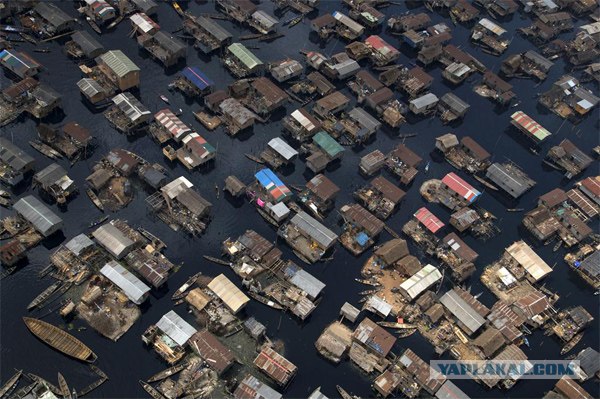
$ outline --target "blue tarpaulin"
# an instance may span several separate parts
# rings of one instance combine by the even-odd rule
[[[201,90],[203,90],[209,87],[214,86],[214,82],[207,77],[196,67],[186,67],[181,73],[190,82]]]
[[[364,246],[369,240],[369,238],[367,234],[363,232],[362,232],[358,234],[355,239],[358,244],[362,246]]]

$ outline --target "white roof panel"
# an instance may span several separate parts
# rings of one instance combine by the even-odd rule
[[[131,301],[138,305],[142,303],[150,289],[149,287],[121,265],[115,261],[109,261],[100,271],[100,273],[107,278],[121,289]]]
[[[176,313],[172,309],[162,317],[156,324],[157,327],[179,345],[182,346],[186,344],[193,334],[197,333],[197,330],[189,324]]]

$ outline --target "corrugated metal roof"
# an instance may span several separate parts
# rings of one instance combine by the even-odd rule
[[[154,21],[144,13],[137,13],[129,17],[131,22],[144,33],[150,33],[160,29],[160,26]]]
[[[175,37],[168,34],[163,31],[159,31],[154,34],[153,38],[159,46],[163,49],[168,50],[172,54],[176,55],[182,53],[180,56],[185,56],[186,45],[180,40]]]
[[[216,294],[234,314],[243,308],[250,300],[248,297],[223,274],[216,277],[208,284],[208,288]]]
[[[125,76],[131,72],[139,72],[140,68],[120,50],[111,50],[97,57],[96,62],[100,61],[104,63],[120,78]]]
[[[39,69],[41,65],[30,57],[24,53],[6,49],[0,52],[0,62],[1,64],[21,77],[24,77],[30,69]]]
[[[104,50],[104,46],[96,40],[86,31],[77,31],[71,35],[71,39],[79,46],[84,53],[86,57],[92,57]]]
[[[433,233],[435,233],[445,225],[425,207],[422,207],[413,215],[420,223]]]
[[[351,204],[349,205],[344,205],[340,210],[340,212],[343,216],[345,221],[360,227],[361,233],[368,233],[368,237],[361,237],[366,241],[370,238],[377,236],[383,229],[385,225],[381,220],[360,205],[358,204]]]
[[[451,173],[446,174],[442,180],[442,183],[466,200],[470,203],[474,202],[478,198],[481,193],[453,172],[449,172]]]
[[[459,295],[456,291],[450,290],[443,295],[439,300],[462,324],[466,328],[468,333],[472,334],[478,330],[481,326],[485,324],[485,319],[478,313],[462,298]]]
[[[375,323],[366,316],[355,330],[352,337],[357,340],[380,355],[386,357],[394,345],[397,339],[387,331]]]
[[[35,12],[52,25],[57,28],[64,24],[75,20],[59,8],[53,4],[49,2],[39,2],[34,8]]]
[[[263,62],[259,59],[249,50],[241,43],[232,43],[227,49],[236,57],[249,69],[253,69],[258,66],[263,65]]]
[[[507,168],[505,164],[493,163],[486,171],[486,177],[496,184],[508,193],[514,198],[517,198],[535,185],[535,181],[532,180],[525,175],[518,174]]]
[[[174,138],[179,141],[182,137],[186,135],[193,130],[189,127],[182,121],[170,110],[170,109],[166,108],[161,110],[154,115],[154,119],[158,124],[171,133]]]
[[[15,145],[7,139],[3,137],[0,137],[0,160],[5,164],[10,166],[15,171],[19,172],[26,168],[31,166],[35,161],[35,159]]]
[[[268,142],[268,146],[274,150],[279,154],[285,159],[289,161],[298,155],[298,152],[288,144],[282,139],[280,137],[276,137]]]
[[[395,205],[401,201],[404,197],[406,193],[394,184],[381,175],[371,181],[370,185],[382,194],[384,198],[390,201]]]
[[[429,93],[410,101],[410,104],[417,109],[421,109],[429,106],[438,102],[439,101],[438,97],[434,94],[433,93]]]
[[[366,44],[372,47],[378,51],[378,52],[387,57],[393,57],[399,53],[399,51],[384,40],[380,36],[376,35],[370,35],[365,41]]]
[[[441,279],[442,275],[436,267],[430,264],[428,264],[415,274],[401,284],[400,288],[409,295],[411,299],[414,299],[429,287]]]
[[[218,42],[223,42],[232,38],[233,36],[232,34],[217,23],[209,18],[204,17],[200,16],[195,18],[197,23],[207,32],[215,38]]]
[[[356,107],[347,113],[350,118],[359,124],[363,128],[368,129],[369,133],[373,133],[377,131],[381,127],[381,123],[375,118],[370,114],[362,108]]]
[[[296,60],[287,60],[271,68],[271,73],[276,79],[280,81],[284,81],[289,79],[302,73],[304,69],[301,63]]]
[[[32,97],[34,97],[36,101],[40,106],[45,107],[49,106],[55,103],[58,103],[61,99],[61,95],[55,90],[49,86],[45,84],[41,83],[39,86],[35,87],[31,93]]]
[[[129,252],[134,244],[134,242],[126,236],[116,227],[110,223],[106,223],[95,230],[92,235],[100,245],[116,258],[120,259]]]
[[[502,35],[507,32],[501,27],[490,20],[486,18],[482,18],[478,23],[482,26],[498,36]]]
[[[138,305],[142,303],[145,299],[150,290],[151,289],[130,272],[121,265],[115,261],[109,261],[100,271],[100,273],[107,278],[121,289],[131,301]]]
[[[189,188],[192,188],[194,185],[187,179],[183,176],[178,177],[180,178],[175,179],[161,188],[161,192],[166,195],[167,195],[169,199],[174,199],[182,192]]]
[[[190,152],[201,159],[209,159],[217,150],[210,144],[201,136],[197,133],[193,132],[183,139],[184,144],[190,151]]]
[[[236,399],[282,399],[282,395],[250,374],[247,374],[233,393],[233,397]]]
[[[538,281],[548,274],[552,272],[552,268],[538,255],[534,252],[532,248],[523,241],[519,241],[514,243],[506,249],[506,252],[533,277],[534,281]]]
[[[329,248],[337,240],[338,236],[322,224],[304,212],[299,212],[291,219],[290,223],[303,231],[324,248]]]
[[[321,131],[313,136],[313,141],[316,145],[327,153],[330,158],[334,158],[345,151],[343,147],[334,139],[330,135],[323,131]]]
[[[252,15],[252,18],[255,20],[264,27],[271,28],[279,23],[279,21],[275,18],[264,11],[262,10],[257,10],[259,11],[255,11]]]
[[[330,67],[337,72],[339,79],[343,79],[357,72],[361,67],[355,60],[351,59],[347,59],[332,65]]]
[[[201,90],[205,90],[207,88],[214,86],[214,82],[210,79],[196,67],[186,67],[181,73],[187,80]]]
[[[588,274],[593,277],[598,277],[600,274],[600,251],[596,250],[590,255],[581,262],[576,262],[574,266],[579,269],[584,270]]]
[[[290,262],[283,271],[286,276],[292,284],[304,291],[313,299],[317,298],[326,285],[315,277],[297,265]]]
[[[154,13],[158,7],[156,3],[154,1],[150,0],[131,0],[131,2],[135,4],[137,8],[146,13],[151,14],[149,13]]]
[[[541,67],[544,71],[548,71],[554,64],[554,63],[537,52],[533,50],[528,50],[524,55],[524,57],[534,62],[537,66]]]
[[[95,245],[93,241],[86,235],[82,233],[74,237],[65,244],[65,247],[74,254],[78,256],[86,249]]]
[[[33,225],[36,230],[46,237],[63,227],[63,220],[59,217],[40,201],[35,197],[31,195],[22,198],[13,205],[13,209],[26,220]]]
[[[184,346],[189,339],[198,331],[172,310],[167,313],[155,324],[161,331],[167,335],[180,346]]]
[[[459,388],[453,383],[449,380],[445,380],[447,381],[436,391],[435,396],[438,399],[469,399],[471,398],[467,395]]]
[[[528,132],[531,136],[539,141],[542,141],[549,137],[551,134],[548,130],[543,127],[522,111],[517,111],[511,115],[512,123],[521,130],[525,132]]]
[[[468,262],[473,262],[477,259],[478,255],[475,251],[470,248],[455,232],[449,234],[443,238],[443,242],[454,252],[462,259]]]
[[[212,204],[201,196],[198,192],[192,189],[187,188],[179,192],[177,196],[177,201],[191,213],[193,217],[201,217],[207,214],[212,206]]]
[[[91,98],[97,94],[104,92],[102,88],[94,79],[88,78],[83,78],[77,82],[77,86],[78,86],[80,90],[86,97]]]
[[[115,104],[127,117],[129,119],[134,122],[139,120],[144,121],[150,119],[151,112],[136,98],[129,92],[124,92],[126,93],[121,93],[115,96],[112,100]]]
[[[276,202],[282,201],[286,198],[292,196],[293,194],[277,176],[270,169],[266,168],[256,173],[255,177],[265,190],[267,190]]]
[[[224,115],[232,119],[240,126],[246,126],[247,122],[252,122],[258,116],[244,106],[237,100],[233,98],[226,98],[219,104],[219,108]]]
[[[392,306],[388,303],[382,298],[377,295],[371,295],[363,307],[363,309],[368,310],[380,315],[385,318],[389,315],[392,310]]]
[[[360,35],[364,32],[365,28],[360,24],[350,18],[342,13],[338,11],[333,11],[332,15],[338,22],[344,25],[349,29],[355,33]]]
[[[52,163],[45,168],[38,172],[34,176],[34,180],[45,186],[48,185],[48,186],[56,183],[64,177],[67,176],[67,172],[63,167],[56,163]]]
[[[291,113],[292,118],[293,118],[305,129],[309,132],[313,131],[317,127],[315,123],[316,121],[313,122],[313,120],[309,119],[310,114],[308,114],[305,110],[301,109],[297,109]]]
[[[443,95],[440,99],[440,101],[453,111],[457,113],[457,114],[461,114],[467,111],[470,107],[470,105],[464,101],[454,94],[449,92]]]
[[[319,174],[314,176],[311,180],[307,182],[306,187],[308,189],[319,198],[324,201],[328,201],[332,199],[340,192],[340,188],[328,178],[324,174]]]
[[[265,346],[258,355],[254,361],[254,365],[274,380],[281,385],[286,385],[294,375],[297,370],[296,366],[269,346]]]

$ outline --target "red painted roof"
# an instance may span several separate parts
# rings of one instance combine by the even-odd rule
[[[421,207],[413,216],[424,226],[433,233],[435,233],[443,227],[444,227],[444,223],[443,223],[425,207]]]
[[[589,194],[590,193],[597,198],[599,198],[600,196],[600,179],[597,177],[588,177],[581,182],[581,186],[588,190]]]
[[[391,54],[397,54],[398,50],[383,40],[380,36],[376,35],[370,35],[365,41],[366,44],[383,53],[386,55]]]
[[[453,172],[446,174],[442,180],[442,183],[468,201],[473,202],[481,193],[473,187]]]

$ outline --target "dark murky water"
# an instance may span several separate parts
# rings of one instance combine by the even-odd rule
[[[99,355],[98,365],[111,379],[92,393],[91,397],[146,397],[138,381],[164,368],[165,364],[143,346],[140,336],[146,327],[172,308],[171,293],[191,274],[200,271],[209,276],[225,271],[222,267],[204,262],[202,254],[218,254],[221,242],[228,237],[236,237],[250,227],[269,239],[276,240],[276,232],[247,203],[235,204],[215,196],[214,187],[232,173],[245,181],[251,181],[257,166],[242,155],[246,152],[258,152],[272,138],[281,134],[282,111],[268,125],[257,125],[251,135],[233,140],[219,129],[211,133],[205,131],[191,114],[200,107],[178,95],[170,95],[173,109],[184,108],[183,120],[196,129],[217,148],[219,154],[214,168],[207,171],[190,173],[178,163],[170,168],[171,177],[185,175],[213,205],[213,222],[203,236],[193,239],[172,232],[166,225],[149,217],[144,204],[145,193],[138,189],[134,202],[113,216],[127,220],[134,226],[143,226],[168,243],[166,254],[174,263],[184,262],[185,266],[168,281],[168,291],[151,297],[144,309],[141,319],[116,344],[101,337],[91,329],[75,333]],[[346,301],[356,304],[364,287],[353,281],[369,254],[356,258],[338,247],[334,262],[306,267],[308,271],[327,284],[324,300],[303,326],[285,314],[280,322],[280,314],[252,301],[245,311],[267,325],[270,337],[281,338],[286,344],[285,356],[299,367],[299,372],[285,393],[286,397],[304,398],[318,386],[330,397],[336,397],[335,383],[356,394],[371,396],[370,380],[348,362],[335,366],[318,356],[313,344],[325,326],[338,317],[339,308]],[[471,135],[493,154],[496,161],[512,160],[523,167],[538,184],[518,201],[518,207],[531,209],[539,196],[555,187],[570,188],[574,181],[564,181],[561,174],[542,165],[541,156],[533,156],[525,145],[508,132],[510,115],[515,109],[497,110],[493,104],[473,93],[472,86],[480,80],[479,74],[456,89],[441,81],[441,68],[434,66],[427,71],[436,78],[432,90],[439,97],[450,90],[472,105],[464,121],[456,128],[443,126],[438,119],[414,120],[400,129],[405,132],[417,132],[418,136],[407,140],[409,147],[431,164],[429,175],[420,172],[400,209],[388,222],[397,232],[417,208],[426,204],[417,191],[426,178],[439,177],[452,170],[451,166],[432,155],[435,137],[450,131],[460,136]],[[27,305],[49,282],[37,280],[37,271],[47,264],[49,254],[62,240],[55,240],[29,251],[29,265],[1,283],[1,376],[3,381],[13,373],[13,368],[22,368],[54,381],[59,370],[70,384],[80,389],[95,379],[87,367],[52,350],[29,334],[21,320]],[[160,148],[146,137],[131,141],[111,128],[101,113],[94,113],[83,104],[75,83],[82,77],[78,67],[61,52],[62,41],[45,45],[53,51],[48,54],[32,53],[28,43],[20,45],[45,66],[40,78],[62,94],[64,114],[55,117],[53,122],[77,121],[92,130],[99,145],[93,156],[69,169],[69,174],[81,188],[94,163],[116,146],[138,153],[151,162],[164,162]],[[539,107],[533,97],[546,89],[570,67],[557,60],[546,81],[540,86],[529,80],[512,80],[522,109],[554,134],[544,145],[542,153],[565,137],[587,150],[598,144],[598,112],[576,127]],[[474,293],[485,291],[479,300],[489,307],[496,300],[481,284],[478,277],[484,266],[498,258],[504,248],[522,237],[521,214],[505,212],[516,205],[485,191],[479,204],[498,216],[502,233],[487,243],[465,236],[465,241],[480,254],[476,276],[470,282]],[[166,72],[129,38],[130,25],[126,20],[113,31],[98,38],[109,49],[122,49],[142,70],[141,101],[154,112],[165,106],[157,96],[168,93],[167,86],[179,68]],[[557,264],[554,271],[545,281],[547,286],[561,294],[560,307],[582,304],[597,318],[576,350],[590,345],[598,350],[598,301],[592,290],[562,262],[563,250],[553,253],[551,248],[535,248],[549,265]],[[328,56],[343,50],[344,44],[336,38],[323,47],[309,39],[309,26],[307,22],[281,30],[288,35],[269,44],[261,43],[255,53],[265,62],[290,57],[300,59],[299,49],[318,49]],[[347,150],[341,166],[325,173],[343,189],[336,206],[352,201],[352,192],[367,181],[357,174],[359,158],[377,147],[386,153],[398,143],[384,128],[373,143],[359,150]],[[64,240],[87,230],[88,222],[101,216],[83,192],[68,204],[67,213],[51,206],[65,221]],[[35,122],[22,119],[1,130],[2,137],[9,137],[37,158],[38,170],[51,163],[28,146],[27,142],[36,136]],[[199,55],[190,45],[186,64],[199,66],[221,89],[234,80],[221,66],[217,55],[210,58]],[[530,359],[558,359],[560,347],[557,341],[537,332],[530,337],[531,349],[523,348]],[[502,59],[486,55],[469,43],[467,28],[453,25],[453,44],[465,48],[497,73]],[[519,382],[510,392],[511,397],[540,397],[554,385],[552,381]],[[506,55],[521,52],[533,46],[514,33],[517,28],[528,24],[529,20],[517,15],[501,24],[515,37]],[[397,342],[395,353],[409,347],[426,360],[434,358],[432,346],[417,334]],[[158,22],[165,31],[174,31],[180,27],[180,19],[168,4],[161,4]],[[298,159],[294,169],[281,177],[287,184],[304,184],[312,175]],[[473,381],[457,381],[457,385],[473,397],[509,395],[498,390],[488,392]],[[187,6],[195,12],[214,12],[212,4],[191,3]],[[337,2],[323,0],[319,14],[341,7]],[[448,221],[449,211],[430,204],[430,209],[444,221]],[[218,21],[237,36],[249,32],[230,23]],[[384,10],[388,16],[405,12],[405,6],[393,6]],[[583,386],[595,396],[599,395],[597,382],[588,382]],[[400,63],[407,64],[414,55],[403,48]],[[339,231],[334,211],[325,224]],[[285,257],[295,258],[288,246],[281,244]],[[598,167],[595,163],[582,177],[598,173]],[[272,13],[272,3],[264,1],[260,8]],[[75,11],[67,2],[61,6],[74,16]],[[382,34],[391,44],[398,45],[398,39]],[[27,187],[17,195],[31,194],[33,190]],[[227,269],[226,274],[236,282],[240,280]],[[45,320],[61,323],[58,317],[50,316]],[[439,22],[444,19],[435,13],[431,20]],[[289,104],[287,114],[295,109],[298,104]],[[9,80],[3,75],[0,85],[6,86]],[[383,232],[380,242],[391,238]],[[182,307],[176,312],[187,317]]]

